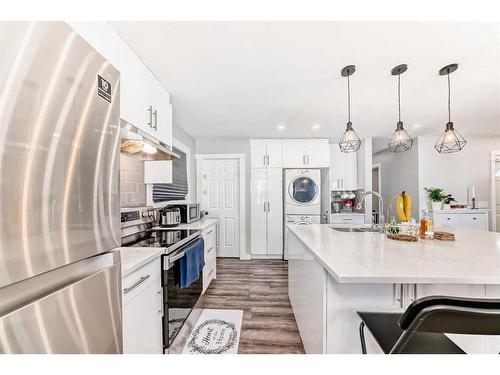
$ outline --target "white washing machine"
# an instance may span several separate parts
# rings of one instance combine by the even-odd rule
[[[321,170],[317,169],[287,169],[285,172],[285,204],[284,211],[285,215],[321,215]]]
[[[320,224],[321,222],[320,215],[310,215],[312,216],[304,215],[285,215],[284,241],[284,259],[287,260],[288,258],[288,242],[289,230],[288,226],[299,225],[303,225]]]

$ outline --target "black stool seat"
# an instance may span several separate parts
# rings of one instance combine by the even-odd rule
[[[399,321],[403,314],[397,313],[367,312],[358,312],[358,314],[381,348],[384,353],[388,354],[402,335],[404,331],[400,328]],[[463,354],[466,353],[452,341],[444,333],[415,332],[404,348],[400,353],[423,354]]]

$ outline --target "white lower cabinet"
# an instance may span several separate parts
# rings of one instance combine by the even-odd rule
[[[365,215],[360,215],[352,214],[354,215],[344,214],[331,214],[330,217],[330,224],[345,224],[360,225],[364,224],[365,219]]]
[[[202,234],[204,241],[204,253],[205,265],[203,269],[203,294],[210,284],[212,280],[216,278],[216,236],[217,228],[215,223],[203,229]]]
[[[282,211],[283,207],[282,188],[282,168],[251,168],[251,252],[254,257],[278,257],[282,255],[283,251],[283,215]]]
[[[139,269],[124,277],[122,281],[123,293],[123,350],[124,354],[163,354],[162,331],[163,301],[163,294],[161,282],[160,265],[160,258],[156,258]]]
[[[469,212],[464,213],[444,212],[435,211],[437,212],[433,212],[433,218],[435,227],[447,226],[456,227],[463,227],[471,229],[486,230],[487,232],[489,226],[488,219],[488,212],[484,211],[478,212]]]

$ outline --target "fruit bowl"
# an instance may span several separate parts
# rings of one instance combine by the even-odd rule
[[[404,222],[405,223],[389,223],[385,224],[385,228],[384,231],[387,237],[387,238],[401,241],[414,242],[418,241],[420,233],[420,229],[418,225],[412,223],[408,223]]]

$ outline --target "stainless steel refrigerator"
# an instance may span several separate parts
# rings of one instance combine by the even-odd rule
[[[119,126],[120,76],[118,71],[63,22],[0,22],[0,203],[0,353],[122,353],[121,292],[121,270],[118,255],[108,251],[118,246],[120,238],[119,207]]]

